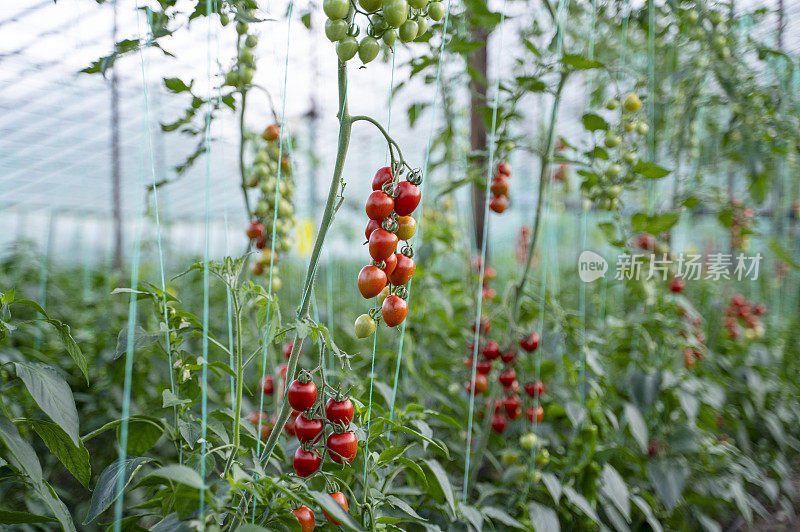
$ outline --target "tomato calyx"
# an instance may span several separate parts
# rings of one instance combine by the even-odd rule
[[[401,254],[404,255],[409,258],[413,258],[414,254],[414,250],[413,249],[410,245],[406,244],[401,250]]]
[[[307,371],[305,370],[301,370],[301,371],[297,378],[298,381],[303,384],[307,384],[313,381],[311,374]]]
[[[411,173],[407,178],[407,180],[414,185],[418,186],[422,183],[423,179],[421,171],[418,169],[414,169]]]

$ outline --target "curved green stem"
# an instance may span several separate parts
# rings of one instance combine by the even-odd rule
[[[349,118],[352,123],[359,121],[365,121],[374,125],[381,133],[389,144],[391,150],[392,145],[397,150],[398,156],[402,164],[410,169],[410,166],[406,163],[399,146],[395,140],[390,136],[388,132],[377,120],[365,115],[356,115]]]

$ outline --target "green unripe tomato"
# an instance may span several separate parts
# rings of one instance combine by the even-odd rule
[[[383,14],[384,18],[389,25],[394,28],[398,28],[408,19],[408,5],[406,0],[385,0],[383,7]]]
[[[412,20],[408,20],[402,24],[399,29],[399,37],[402,42],[409,42],[415,39],[417,35],[418,26],[416,22]]]
[[[389,27],[384,17],[380,14],[376,14],[372,16],[371,21],[372,26],[377,33],[379,33],[385,30]]]
[[[346,62],[354,57],[358,50],[358,43],[354,36],[347,35],[336,44],[336,52],[341,62]]]
[[[633,93],[629,93],[624,99],[623,106],[626,111],[633,112],[637,111],[641,108],[642,104],[641,100],[637,95]]]
[[[708,15],[708,17],[710,21],[713,25],[717,25],[721,23],[723,18],[720,12],[718,11],[710,11]]]
[[[220,22],[223,27],[227,26],[230,22],[230,18],[228,14],[224,13],[220,15]]]
[[[392,29],[388,29],[383,33],[382,39],[386,46],[390,48],[394,46],[397,36],[396,30]]]
[[[376,11],[380,9],[384,0],[358,0],[359,5],[366,11],[371,13]]]
[[[250,34],[252,35],[248,35],[245,41],[245,46],[249,48],[254,48],[257,46],[258,42],[258,37],[255,35]]]
[[[500,145],[501,149],[505,151],[505,152],[509,152],[515,149],[516,145],[513,141],[509,140],[505,141]]]
[[[537,462],[540,466],[544,466],[548,464],[550,460],[550,457],[548,449],[544,448],[542,449],[541,449],[538,456],[537,457]]]
[[[254,212],[258,217],[264,217],[269,213],[270,209],[269,204],[263,200],[259,200],[256,205]]]
[[[359,45],[358,52],[359,57],[364,64],[367,64],[376,58],[380,50],[380,43],[373,37],[367,36],[362,39]]]
[[[325,36],[332,42],[336,42],[341,40],[347,35],[348,27],[346,21],[340,19],[338,20],[334,20],[328,19],[325,24]]]
[[[615,98],[610,98],[606,103],[606,109],[610,110],[614,110],[618,108],[619,106],[619,102],[620,101]]]
[[[636,126],[636,122],[631,120],[630,120],[623,122],[623,127],[626,132],[632,132],[635,130]]]
[[[408,0],[408,4],[411,8],[420,10],[425,8],[428,4],[428,0]]]
[[[502,461],[506,465],[512,465],[518,461],[519,457],[518,453],[506,451],[501,456]]]
[[[367,314],[362,314],[355,320],[354,331],[357,338],[362,339],[374,334],[376,327],[376,322]]]
[[[239,53],[238,58],[240,63],[248,64],[252,64],[254,60],[254,55],[251,49],[247,48],[243,48]]]
[[[440,21],[444,18],[445,14],[445,7],[443,3],[439,1],[434,1],[429,4],[428,9],[428,15],[432,20],[436,21]]]
[[[622,171],[622,167],[616,163],[612,163],[606,168],[605,173],[608,177],[615,177],[619,176]]]
[[[294,211],[292,204],[288,201],[282,198],[278,203],[278,216],[283,218],[285,217],[289,217],[293,215]]]
[[[716,35],[713,40],[713,45],[718,48],[723,48],[727,43],[727,39],[722,35]]]
[[[625,163],[629,165],[633,165],[637,162],[638,158],[636,154],[632,152],[625,152],[622,156],[622,158]]]
[[[258,184],[258,178],[256,175],[252,174],[246,178],[245,183],[246,187],[251,188],[255,188]]]
[[[236,25],[236,30],[239,35],[243,35],[247,33],[248,29],[248,24],[244,22],[240,21],[238,21]]]
[[[328,17],[333,20],[346,18],[350,5],[348,0],[323,0],[323,10]]]
[[[423,36],[426,32],[428,28],[426,19],[422,17],[418,17],[416,20],[418,27],[416,38]]]
[[[687,18],[690,23],[695,24],[697,23],[699,19],[699,15],[697,11],[692,9],[687,12]]]
[[[251,67],[246,67],[241,69],[239,75],[239,80],[240,84],[246,85],[251,83],[253,79],[254,75],[254,71]]]
[[[234,86],[238,85],[239,78],[238,73],[238,72],[234,70],[227,72],[225,79],[225,85]]]
[[[524,449],[529,450],[533,448],[536,444],[538,440],[537,436],[534,432],[530,432],[521,436],[519,440],[520,446]]]
[[[611,131],[607,131],[605,135],[604,142],[605,146],[609,148],[613,148],[618,146],[621,142],[621,139],[619,135]]]
[[[637,133],[641,135],[646,135],[649,131],[649,127],[647,123],[641,121],[637,123],[636,128]]]
[[[720,53],[722,58],[724,59],[728,59],[731,57],[731,53],[730,49],[726,46],[724,47],[723,47]]]
[[[623,188],[619,185],[612,185],[612,186],[608,188],[608,194],[614,199],[618,197],[622,192]]]

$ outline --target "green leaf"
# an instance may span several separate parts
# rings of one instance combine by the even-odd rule
[[[475,507],[463,504],[459,507],[463,516],[475,530],[483,530],[484,519],[481,513]]]
[[[134,330],[133,339],[133,350],[135,351],[146,347],[154,343],[158,340],[158,335],[152,335],[146,332],[142,327],[137,325]],[[114,358],[114,360],[127,353],[128,336],[129,332],[127,325],[119,333]]]
[[[660,523],[656,518],[651,507],[645,499],[637,495],[633,495],[632,499],[634,503],[640,510],[654,532],[663,532],[663,529]]]
[[[660,179],[670,174],[672,170],[668,170],[652,162],[639,160],[633,167],[633,171],[649,179]]]
[[[748,523],[753,523],[753,515],[751,506],[749,502],[749,497],[744,488],[740,479],[737,479],[730,484],[731,495],[742,515]]]
[[[535,502],[531,502],[528,506],[528,513],[535,532],[560,532],[560,525],[558,517],[555,511],[551,508],[547,507]]]
[[[625,417],[628,422],[628,428],[642,451],[642,452],[646,452],[648,444],[648,430],[645,422],[638,408],[631,403],[625,403],[624,409]]]
[[[302,15],[301,20],[304,25],[307,29],[311,29],[311,13],[304,13],[306,14]]]
[[[585,129],[592,132],[600,130],[608,130],[609,126],[605,119],[598,115],[593,113],[587,113],[583,115],[582,120]]]
[[[12,287],[12,289],[10,289],[4,293],[2,293],[2,297],[0,297],[0,304],[7,304],[13,302],[15,297],[15,291]],[[13,513],[17,513],[15,512],[10,512]]]
[[[55,422],[65,431],[76,445],[80,443],[78,415],[71,390],[59,373],[52,367],[38,363],[14,363],[17,375],[25,384],[29,392],[39,407]]]
[[[180,433],[191,449],[193,449],[195,445],[202,436],[202,429],[200,425],[196,420],[189,422],[183,420],[179,420],[179,431]]]
[[[595,523],[599,523],[599,519],[594,509],[586,498],[573,489],[571,486],[564,486],[563,491],[569,501],[583,512],[588,517],[592,519]]]
[[[0,509],[0,524],[8,525],[15,524],[38,523],[51,522],[57,520],[52,517],[33,514],[32,513]]]
[[[483,515],[490,519],[501,523],[509,527],[520,529],[525,529],[525,526],[506,512],[500,508],[492,506],[483,506],[482,509]]]
[[[403,446],[389,447],[385,449],[381,453],[377,460],[376,465],[391,461],[405,452],[411,445],[407,446]]]
[[[191,532],[195,529],[190,524],[189,520],[182,522],[176,513],[171,513],[166,516],[160,521],[151,527],[149,532]],[[236,530],[242,530],[240,528]]]
[[[562,487],[561,483],[558,479],[554,474],[545,471],[542,475],[542,480],[551,495],[553,499],[555,504],[558,505],[559,503],[562,491]]]
[[[87,525],[95,519],[109,507],[118,497],[117,482],[121,472],[124,476],[124,482],[122,492],[128,486],[136,473],[147,463],[154,460],[147,457],[129,457],[125,460],[123,473],[121,470],[119,462],[115,460],[103,470],[93,492],[89,510],[83,524]]]
[[[769,242],[769,249],[783,261],[795,269],[800,270],[800,262],[794,259],[790,254],[781,244],[777,239],[771,239]]]
[[[353,519],[328,493],[309,490],[309,493],[322,508],[324,510],[336,520],[340,522],[342,527],[347,529],[361,532],[363,530]]]
[[[66,532],[75,532],[76,530],[74,523],[70,514],[65,505],[59,498],[50,484],[43,480],[34,485],[39,496],[51,511],[61,525],[62,529]]]
[[[426,519],[422,517],[407,503],[401,499],[393,495],[388,495],[386,498],[387,502],[393,507],[398,509],[404,512],[411,517],[415,519],[425,521]]]
[[[649,216],[642,212],[632,214],[631,221],[632,227],[637,231],[642,231],[655,234],[668,230],[678,222],[680,215],[678,212],[668,212]]]
[[[149,479],[157,479],[175,482],[181,484],[198,489],[208,489],[200,476],[195,470],[183,465],[170,465],[159,469],[149,474],[143,479],[143,483]]]
[[[162,408],[168,408],[182,405],[191,403],[191,399],[180,399],[168,389],[164,389],[162,392]]]
[[[429,486],[433,487],[434,486],[438,487],[452,513],[456,514],[455,505],[455,497],[448,477],[445,471],[439,462],[434,459],[428,459],[423,462],[431,474],[427,476]]]
[[[654,460],[649,463],[647,469],[649,479],[651,484],[668,511],[672,511],[680,502],[682,493],[689,474],[689,470],[685,462],[673,459],[669,460]]]
[[[41,465],[38,458],[30,444],[22,439],[15,425],[0,413],[0,440],[4,443],[10,454],[10,459],[12,464],[15,468],[28,476],[33,482],[39,482],[43,480]]]
[[[183,92],[190,91],[193,84],[193,80],[188,86],[180,79],[176,77],[177,78],[163,78],[163,82],[167,89],[174,93],[179,93]]]
[[[141,416],[129,418],[128,427],[128,443],[127,452],[133,455],[139,455],[143,454],[152,448],[158,441],[166,429],[161,422],[155,418]],[[121,423],[117,430],[117,438],[121,441]]]
[[[590,69],[601,68],[605,65],[602,62],[584,57],[584,56],[576,54],[564,54],[561,61],[566,65],[578,69]]]
[[[84,487],[90,490],[91,476],[91,468],[88,451],[80,439],[77,447],[65,431],[58,425],[49,421],[41,420],[27,419],[26,422],[31,425],[34,430],[44,442],[49,449]]]
[[[630,523],[630,508],[629,491],[624,481],[619,473],[610,464],[606,463],[601,471],[599,487],[600,491],[609,499],[625,518]]]

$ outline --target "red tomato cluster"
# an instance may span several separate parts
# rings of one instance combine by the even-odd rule
[[[300,525],[301,532],[311,532],[314,530],[316,523],[313,511],[306,506],[302,506],[292,511],[292,514],[296,517]],[[348,503],[345,496],[342,492],[338,491],[329,494],[334,501],[341,506],[345,513],[349,511]],[[335,525],[342,524],[323,510],[323,513],[327,521]]]
[[[497,297],[497,291],[490,285],[490,281],[494,280],[497,276],[497,272],[495,268],[489,265],[486,265],[484,271],[484,279],[482,291],[482,295],[483,299],[493,299]],[[479,257],[475,262],[476,269],[479,275],[480,274],[481,266],[481,261]]]
[[[678,311],[683,318],[687,323],[687,328],[678,332],[681,337],[687,339],[691,336],[693,340],[683,351],[684,366],[688,369],[693,368],[696,362],[703,358],[703,354],[705,339],[705,335],[703,331],[699,329],[702,322],[701,316],[694,314],[690,314],[683,306],[679,306]],[[701,344],[699,348],[696,344]]]
[[[376,172],[372,184],[372,191],[367,200],[365,210],[369,220],[365,232],[372,262],[362,268],[358,276],[358,288],[364,298],[379,297],[382,319],[389,327],[395,327],[404,321],[408,312],[408,306],[405,299],[407,291],[398,289],[408,283],[415,271],[416,265],[413,259],[413,250],[407,242],[413,237],[416,231],[416,221],[411,215],[419,204],[421,199],[418,174],[413,174],[408,180],[397,182],[393,177],[391,167],[383,167]],[[399,240],[407,241],[400,253],[396,252]]]
[[[742,294],[734,294],[724,312],[724,325],[730,338],[734,339],[738,339],[743,330],[746,337],[751,338],[763,336],[764,329],[761,323],[760,317],[766,313],[766,305],[762,303],[755,304],[747,300]]]
[[[492,193],[492,197],[489,206],[491,210],[497,213],[501,213],[505,211],[508,205],[509,179],[512,172],[511,165],[506,161],[501,161],[497,166],[495,173],[490,185],[490,189]]]
[[[730,202],[732,215],[731,225],[729,229],[730,233],[730,243],[732,249],[741,249],[747,236],[752,233],[752,223],[754,216],[754,210],[750,207],[744,206],[741,200],[737,198],[732,198]]]

